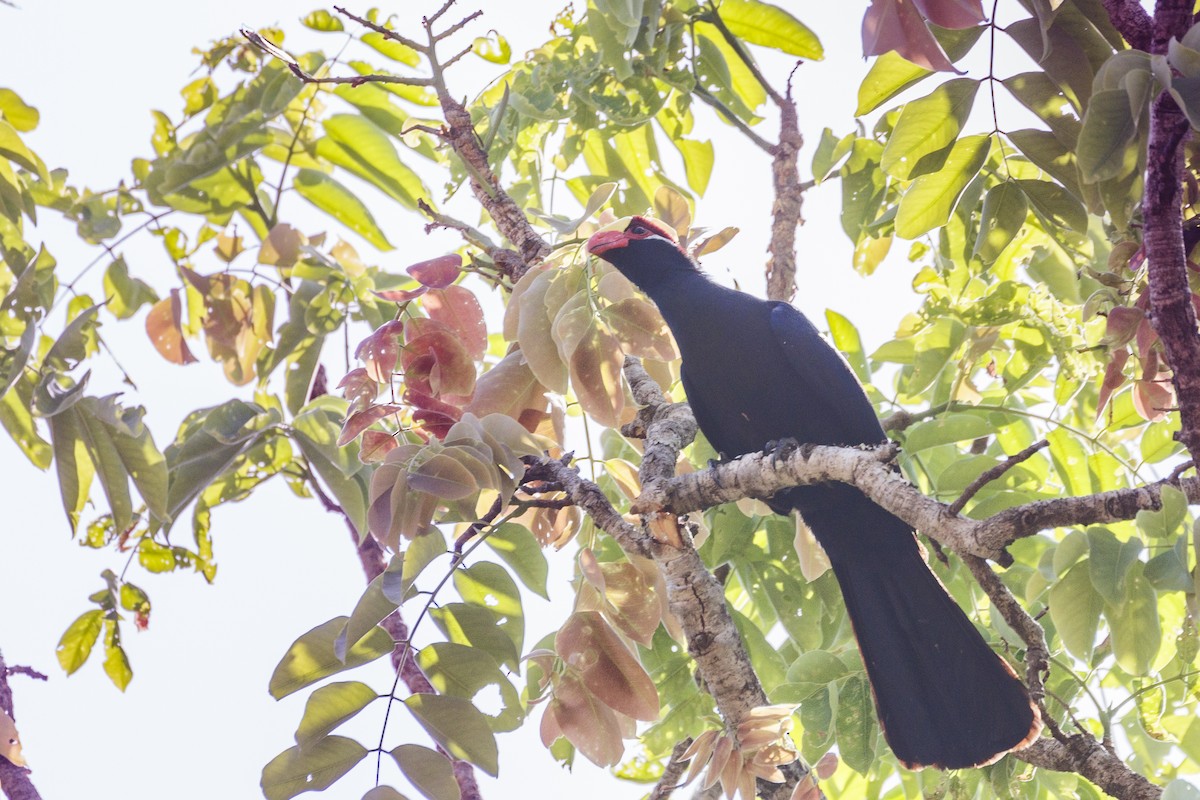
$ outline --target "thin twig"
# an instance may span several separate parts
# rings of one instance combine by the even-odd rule
[[[1049,446],[1048,440],[1042,439],[979,475],[948,508],[948,513],[956,515],[960,513],[967,502],[972,498],[987,484],[999,478],[1014,467],[1027,460],[1040,450]]]
[[[689,761],[680,760],[693,741],[692,737],[687,737],[675,745],[661,776],[646,800],[668,800],[675,789],[679,788],[678,783]]]
[[[393,30],[347,11],[344,7],[334,6],[334,10],[360,25],[380,34],[390,40],[395,41],[405,46],[422,53],[427,53],[427,46],[407,38]]]

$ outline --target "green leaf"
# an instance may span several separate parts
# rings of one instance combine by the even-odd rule
[[[300,169],[293,179],[293,185],[298,194],[363,237],[379,250],[386,251],[393,249],[366,205],[344,185],[322,172],[311,169]]]
[[[302,718],[295,734],[297,745],[302,750],[309,750],[342,723],[356,715],[379,697],[378,693],[366,684],[356,681],[333,683],[315,690],[308,698]]]
[[[831,653],[823,650],[810,650],[800,655],[788,669],[786,678],[787,682],[776,689],[771,698],[776,702],[803,702],[823,689],[829,684],[847,675],[849,671],[844,662]]]
[[[417,175],[403,163],[387,134],[370,120],[358,115],[338,114],[324,120],[325,138],[318,140],[316,147],[317,154],[369,182],[408,208],[415,209],[418,199],[427,198],[429,193]]]
[[[986,265],[994,263],[1025,223],[1028,210],[1028,202],[1024,193],[1016,183],[1004,182],[991,188],[985,196],[982,208],[979,232],[972,252]]]
[[[1162,633],[1158,610],[1157,593],[1143,574],[1145,564],[1136,560],[1131,566],[1126,576],[1124,598],[1118,605],[1106,605],[1105,612],[1112,634],[1112,648],[1118,665],[1131,675],[1138,676],[1149,674],[1161,645]]]
[[[908,430],[903,447],[904,451],[909,454],[947,443],[976,439],[991,434],[995,427],[984,417],[976,414],[964,413],[952,413],[919,423]]]
[[[1143,547],[1142,542],[1135,538],[1120,543],[1111,531],[1105,528],[1094,527],[1087,531],[1090,548],[1089,560],[1091,580],[1095,588],[1108,604],[1118,604],[1125,594],[1125,583],[1129,570],[1136,561]]]
[[[471,702],[458,698],[419,693],[406,698],[404,702],[420,725],[443,747],[455,758],[470,761],[489,775],[496,776],[498,772],[498,751],[494,735],[487,722],[487,718]]]
[[[1103,599],[1096,591],[1091,582],[1088,562],[1084,561],[1073,566],[1049,591],[1049,608],[1051,618],[1065,647],[1075,656],[1086,663],[1090,663],[1096,640],[1100,616],[1104,606]]]
[[[39,176],[48,185],[51,181],[49,173],[43,161],[23,143],[15,127],[7,122],[0,120],[0,155],[18,164],[25,169]]]
[[[322,9],[311,12],[301,19],[301,23],[306,27],[323,32],[334,32],[344,30],[344,26],[340,18],[330,13],[328,10]]]
[[[864,775],[874,762],[875,743],[878,727],[875,721],[871,691],[864,675],[852,675],[839,688],[836,721],[836,739],[840,757],[849,767]]]
[[[536,538],[530,530],[524,526],[513,522],[507,522],[492,530],[485,540],[487,544],[508,566],[526,587],[548,600],[547,586],[548,568],[547,560]]]
[[[459,569],[454,572],[454,586],[467,603],[488,609],[503,620],[500,625],[519,651],[523,650],[524,618],[520,595],[516,583],[505,569],[497,564],[489,562],[479,562],[466,569]]]
[[[1008,138],[1030,161],[1060,183],[1073,195],[1078,198],[1084,197],[1079,182],[1075,151],[1066,147],[1053,133],[1040,130],[1025,129],[1008,132]]]
[[[1121,88],[1095,92],[1089,102],[1080,133],[1076,150],[1080,174],[1085,182],[1091,183],[1125,176],[1136,168],[1138,156],[1137,149],[1131,146],[1137,135],[1137,123],[1131,112],[1129,95]]]
[[[61,499],[72,531],[77,529],[80,516],[87,503],[95,468],[82,437],[81,424],[74,412],[70,410],[48,418]]]
[[[410,744],[397,746],[390,753],[403,773],[413,786],[430,800],[460,800],[461,790],[454,776],[452,763],[443,755],[431,749],[417,745]]]
[[[119,319],[126,319],[134,315],[143,305],[152,304],[159,299],[157,293],[146,283],[139,279],[130,278],[124,257],[117,257],[106,270],[103,283],[108,309]]]
[[[387,575],[395,576],[395,573],[384,572],[373,579],[359,599],[345,627],[334,642],[334,653],[340,660],[345,658],[348,647],[358,642],[361,638],[369,633],[398,607],[399,603],[393,601],[385,595],[383,584]]]
[[[104,624],[105,630],[105,655],[103,666],[105,673],[119,690],[124,692],[134,676],[126,653],[120,642],[120,636],[116,621],[106,619]]]
[[[862,116],[871,112],[888,100],[927,77],[936,73],[930,70],[912,63],[893,50],[876,58],[859,86],[855,116]],[[930,27],[952,63],[967,54],[987,27],[979,26],[958,30]]]
[[[103,624],[104,612],[98,608],[83,613],[73,621],[60,639],[56,649],[56,655],[61,666],[69,675],[78,670],[87,660],[99,637]]]
[[[1150,538],[1167,538],[1179,531],[1186,518],[1188,502],[1185,494],[1175,487],[1163,483],[1160,490],[1161,508],[1157,510],[1144,509],[1137,512],[1136,521],[1138,529]]]
[[[866,383],[870,380],[870,370],[858,330],[849,319],[835,311],[826,309],[826,319],[834,345],[846,358],[859,380]]]
[[[420,62],[420,56],[414,49],[377,31],[372,31],[361,36],[361,41],[388,58],[411,67],[417,66]]]
[[[957,138],[971,110],[979,85],[976,80],[962,78],[946,82],[924,97],[910,102],[905,105],[883,152],[881,162],[882,169],[895,178],[906,180],[940,168],[949,154],[948,148]]]
[[[1193,783],[1181,778],[1176,778],[1166,785],[1162,792],[1161,800],[1200,800],[1200,788],[1197,788]]]
[[[715,159],[715,149],[711,140],[700,141],[675,137],[671,137],[670,141],[678,150],[683,160],[686,179],[690,188],[699,195],[703,195],[707,188],[711,177]]]
[[[783,8],[756,0],[723,0],[718,11],[721,19],[734,35],[750,43],[776,49],[787,54],[810,60],[821,60],[824,54],[820,41],[812,31]]]
[[[1063,187],[1055,183],[1042,180],[1016,180],[1017,184],[1033,206],[1034,210],[1053,227],[1067,227],[1079,233],[1087,233],[1088,217],[1086,209],[1078,199]]]
[[[488,608],[462,603],[447,603],[436,609],[432,609],[430,613],[440,630],[450,641],[471,646],[491,654],[511,669],[517,670],[519,661],[519,652],[511,637],[498,626],[498,615]]]
[[[366,757],[368,751],[357,741],[345,737],[331,736],[321,740],[306,750],[296,747],[289,748],[277,756],[263,768],[260,785],[267,800],[286,800],[308,791],[325,790]]]
[[[348,650],[345,661],[338,659],[334,651],[334,643],[348,621],[348,617],[340,616],[320,625],[304,634],[295,641],[273,672],[269,684],[269,691],[272,697],[279,699],[334,674],[366,664],[392,652],[395,643],[384,628],[377,627]]]
[[[408,800],[408,798],[390,786],[382,785],[371,788],[363,797],[362,800]]]
[[[7,88],[0,88],[0,115],[18,131],[23,132],[28,132],[35,129],[40,119],[40,115],[36,108],[27,105],[15,91]]]
[[[501,671],[499,660],[492,654],[474,647],[451,642],[436,642],[418,651],[416,658],[418,664],[439,694],[457,697],[470,701],[486,687],[493,686],[499,691],[502,707],[498,714],[486,714],[493,732],[507,732],[517,728],[525,715],[517,691]]]
[[[899,203],[895,222],[897,235],[909,239],[914,239],[945,224],[963,192],[982,167],[990,150],[991,135],[978,134],[955,141],[943,167],[936,172],[919,176],[904,193]]]

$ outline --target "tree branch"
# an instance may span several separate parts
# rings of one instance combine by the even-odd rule
[[[41,800],[41,796],[30,779],[30,770],[25,766],[16,764],[0,755],[0,787],[8,800]],[[15,720],[13,697],[7,678],[11,674],[22,673],[45,680],[47,677],[27,667],[7,667],[2,653],[0,653],[0,710],[11,719]]]
[[[747,497],[766,499],[784,488],[833,480],[853,484],[876,503],[931,538],[958,551],[993,560],[1007,567],[1013,559],[1003,550],[1014,541],[1056,526],[1097,524],[1133,519],[1139,511],[1161,509],[1160,488],[1165,484],[1177,486],[1193,502],[1200,502],[1200,478],[1189,478],[1082,496],[1042,500],[1010,508],[980,521],[951,514],[948,506],[922,494],[888,464],[899,453],[896,444],[875,448],[846,448],[804,445],[785,455],[754,453],[715,467],[645,486],[633,509],[641,514],[668,509],[680,514]]]
[[[1150,302],[1150,319],[1163,344],[1167,362],[1171,369],[1180,417],[1180,429],[1175,436],[1188,450],[1193,460],[1200,459],[1200,342],[1188,279],[1182,227],[1182,196],[1183,144],[1189,132],[1188,121],[1171,96],[1164,91],[1152,104],[1144,208],[1144,246],[1146,251]]]
[[[1152,21],[1144,8],[1135,0],[1102,0],[1105,8],[1113,25],[1117,29],[1132,48],[1147,51],[1150,47],[1152,35]]]
[[[1069,738],[1066,743],[1044,738],[1019,751],[1012,753],[1013,757],[1039,767],[1059,771],[1076,773],[1090,780],[1111,796],[1127,800],[1156,800],[1162,796],[1162,789],[1132,770],[1091,736],[1080,734]]]

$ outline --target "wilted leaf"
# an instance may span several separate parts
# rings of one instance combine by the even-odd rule
[[[579,670],[583,683],[589,692],[613,709],[633,718],[650,721],[658,718],[659,702],[657,689],[641,665],[597,611],[574,613],[555,636],[555,649],[570,667]]]
[[[601,702],[589,691],[577,673],[569,670],[556,681],[553,697],[547,707],[542,723],[542,740],[548,747],[559,734],[563,735],[586,757],[600,767],[612,766],[619,762],[624,750],[619,722],[613,709]]]
[[[599,423],[611,427],[618,424],[625,400],[622,382],[623,357],[618,340],[608,330],[593,322],[588,327],[570,359],[572,385],[583,409]]]
[[[162,356],[172,363],[183,365],[198,361],[190,351],[184,338],[181,324],[182,310],[179,289],[172,289],[170,297],[156,302],[146,317],[146,330],[151,342]]]

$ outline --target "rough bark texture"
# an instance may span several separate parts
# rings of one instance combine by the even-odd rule
[[[1091,737],[1082,734],[1070,737],[1066,743],[1048,739],[1039,740],[1023,750],[1013,753],[1014,757],[1036,766],[1054,770],[1075,772],[1087,778],[1111,796],[1125,800],[1157,800],[1162,794],[1162,789],[1130,769],[1116,756]]]
[[[796,291],[796,260],[795,239],[796,229],[801,223],[803,192],[797,166],[799,151],[804,141],[799,131],[797,113],[789,85],[785,101],[778,103],[781,116],[779,143],[773,147],[772,176],[775,195],[773,207],[773,219],[766,272],[768,298],[775,300],[790,301]]]
[[[1200,464],[1200,341],[1188,278],[1181,217],[1183,156],[1182,145],[1190,129],[1187,120],[1170,94],[1162,93],[1152,105],[1148,163],[1146,181],[1144,245],[1147,256],[1150,303],[1150,319],[1163,344],[1168,365],[1172,368],[1181,426],[1177,436],[1193,457]]]
[[[1121,34],[1133,49],[1148,50],[1151,43],[1153,27],[1151,19],[1144,8],[1135,0],[1103,0],[1103,4],[1114,26]]]
[[[5,758],[0,757],[0,785],[7,800],[41,800],[41,796],[31,781],[29,769],[12,763]],[[2,654],[0,654],[0,710],[15,720],[12,692],[8,682],[8,676],[17,670],[8,668]],[[39,676],[44,680],[45,676]]]
[[[487,154],[483,149],[471,121],[470,114],[463,105],[448,94],[444,87],[439,87],[439,97],[444,117],[448,126],[447,141],[468,167],[472,189],[479,202],[487,211],[502,234],[515,245],[523,260],[525,269],[550,254],[550,246],[533,228],[522,210],[503,188],[498,177],[489,167]],[[519,279],[520,274],[513,274],[513,280]]]
[[[1058,498],[1012,507],[980,521],[952,514],[948,506],[922,494],[888,464],[898,452],[894,445],[878,448],[845,448],[803,445],[785,454],[750,454],[724,464],[646,486],[634,509],[640,512],[668,509],[680,514],[747,497],[766,498],[787,487],[833,480],[855,485],[872,500],[933,539],[956,550],[1007,565],[1012,560],[1003,549],[1017,539],[1059,526],[1099,524],[1135,518],[1138,511],[1161,509],[1161,487],[1166,483],[1177,487],[1194,503],[1200,502],[1200,478],[1189,478],[1083,496]]]

